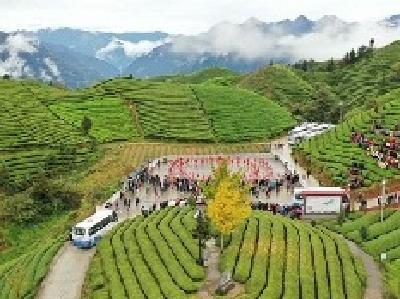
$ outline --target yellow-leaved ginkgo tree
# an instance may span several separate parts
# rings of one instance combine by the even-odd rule
[[[232,176],[228,175],[220,181],[215,191],[215,196],[208,201],[208,206],[207,211],[209,217],[221,235],[221,251],[223,248],[223,235],[230,233],[233,231],[250,216],[251,210],[251,204],[247,188],[243,186],[237,176]]]

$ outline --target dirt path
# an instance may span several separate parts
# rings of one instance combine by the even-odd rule
[[[206,279],[197,294],[197,298],[206,299],[210,299],[214,298],[216,289],[217,289],[220,280],[221,274],[218,267],[219,263],[219,259],[220,253],[219,247],[215,246],[215,239],[211,239],[206,243],[207,249],[209,253],[208,257]],[[235,298],[245,293],[244,285],[235,282],[233,287],[226,296],[226,298]]]
[[[367,274],[366,291],[365,289],[364,299],[383,299],[382,292],[382,275],[379,269],[377,264],[370,255],[367,254],[363,251],[353,242],[346,240],[349,247],[354,256],[361,258],[364,263]]]
[[[219,248],[215,246],[215,242],[213,239],[206,242],[207,249],[209,254],[207,265],[206,281],[204,283],[201,287],[198,293],[198,298],[213,298],[214,293],[218,285],[220,277],[220,273],[218,267],[219,257],[220,253]]]
[[[81,294],[81,289],[90,260],[95,253],[95,249],[87,250],[82,250],[77,248],[68,242],[67,242],[57,255],[49,272],[42,284],[37,296],[38,299],[79,299]]]

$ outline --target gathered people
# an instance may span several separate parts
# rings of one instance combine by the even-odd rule
[[[400,150],[400,144],[398,139],[400,135],[400,133],[397,129],[392,131],[383,129],[380,124],[375,124],[373,127],[372,132],[380,137],[376,137],[375,139],[368,137],[364,134],[356,130],[352,129],[351,138],[351,142],[357,145],[367,151],[369,155],[375,159],[381,168],[400,168],[399,158]]]

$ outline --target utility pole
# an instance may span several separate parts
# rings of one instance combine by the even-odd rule
[[[344,121],[343,120],[343,101],[341,101],[339,102],[340,112],[340,122]]]
[[[354,201],[352,197],[351,196],[351,185],[352,184],[348,183],[348,198],[350,207],[350,211],[353,212],[354,210]]]
[[[381,210],[381,223],[382,223],[384,219],[382,218],[384,218],[383,211],[383,205],[385,201],[386,203],[385,196],[386,191],[385,188],[386,182],[384,179],[382,182],[382,195],[380,204]]]

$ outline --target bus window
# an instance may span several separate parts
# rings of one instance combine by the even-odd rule
[[[86,234],[86,230],[84,228],[80,228],[76,227],[74,230],[74,231],[76,235],[80,235],[81,236]]]
[[[303,200],[303,197],[299,194],[295,194],[295,199],[298,200]]]

